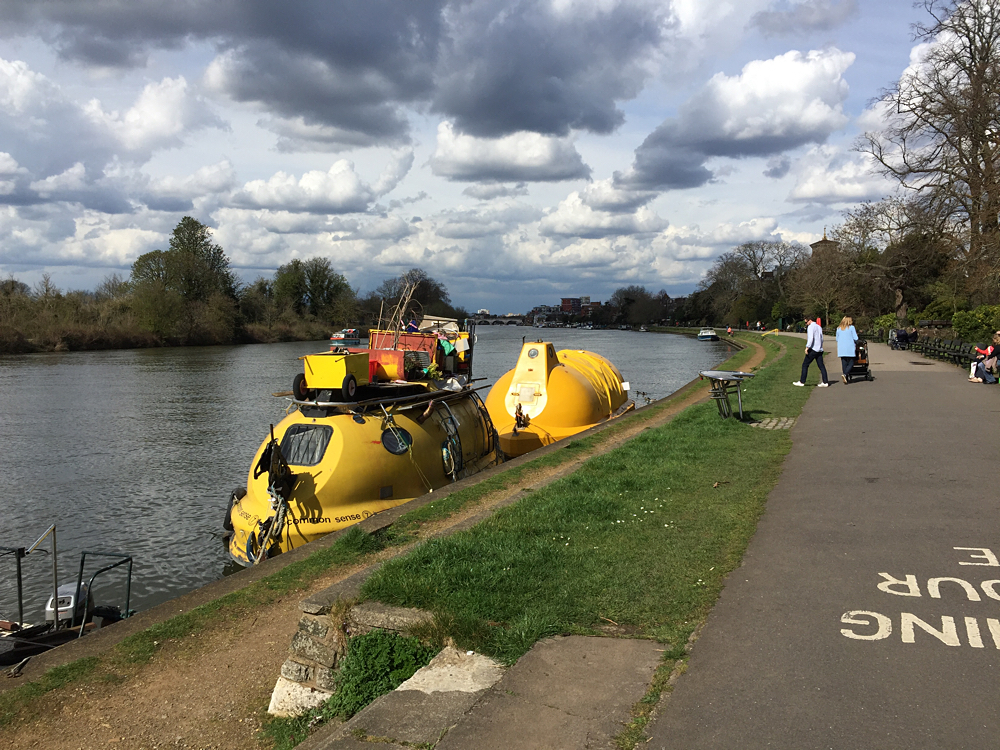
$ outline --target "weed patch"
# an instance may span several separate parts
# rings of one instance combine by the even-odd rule
[[[274,750],[285,750],[294,746],[305,737],[313,726],[335,719],[347,720],[379,697],[392,691],[428,663],[438,651],[437,647],[424,645],[417,639],[377,629],[350,639],[347,653],[337,678],[337,691],[326,703],[303,716],[291,719],[272,719],[265,724],[264,733],[274,744]]]

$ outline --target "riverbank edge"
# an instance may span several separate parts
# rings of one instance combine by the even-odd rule
[[[668,422],[690,406],[707,400],[707,382],[694,378],[672,394],[626,416],[594,427],[573,437],[511,460],[435,492],[429,493],[309,544],[223,578],[163,603],[112,626],[33,658],[23,669],[22,678],[14,682],[0,681],[0,696],[43,679],[51,670],[67,666],[84,659],[103,656],[127,638],[164,623],[181,614],[216,601],[275,575],[287,567],[328,549],[355,528],[373,535],[388,528],[413,512],[513,470],[530,468],[533,463],[541,464],[554,454],[582,441],[599,437],[608,438],[589,450],[573,453],[554,465],[559,469],[544,481],[543,486],[571,473],[586,459],[601,452],[605,442],[613,442],[614,433],[634,428],[627,440],[652,426]],[[721,364],[728,362],[755,343],[753,338],[738,339],[726,337],[724,341],[740,350]],[[500,505],[486,509],[476,520],[481,520],[494,512]],[[522,493],[516,492],[505,505],[515,502]],[[771,363],[783,357],[783,346]]]

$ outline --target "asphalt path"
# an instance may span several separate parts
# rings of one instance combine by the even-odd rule
[[[960,368],[875,344],[869,348],[875,382],[840,383],[839,359],[826,353],[832,387],[814,392],[792,432],[793,446],[741,568],[734,571],[692,650],[689,665],[648,730],[650,748],[1000,748],[1000,516],[1000,387],[970,384]],[[813,366],[809,382],[819,380]]]

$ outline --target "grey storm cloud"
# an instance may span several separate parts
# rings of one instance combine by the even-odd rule
[[[523,196],[528,194],[528,190],[525,183],[521,182],[514,185],[507,185],[500,183],[484,183],[471,185],[463,190],[463,194],[485,201],[500,198],[514,197]]]
[[[840,25],[858,13],[857,0],[806,0],[797,3],[782,2],[776,9],[758,12],[751,19],[749,25],[758,29],[766,36],[782,36],[817,31],[827,31]]]
[[[770,159],[767,163],[767,169],[762,173],[767,177],[774,179],[779,179],[788,174],[791,168],[791,160],[786,156],[781,156],[783,157]]]
[[[281,149],[290,150],[316,144],[329,150],[345,147],[409,142],[404,107],[427,108],[451,120],[459,131],[482,137],[496,137],[521,131],[564,136],[574,129],[609,134],[624,121],[617,103],[635,98],[650,74],[649,62],[669,31],[670,5],[627,0],[599,7],[560,9],[549,3],[500,0],[378,0],[309,0],[277,6],[268,0],[200,0],[171,4],[150,0],[110,0],[100,3],[76,3],[63,0],[6,0],[0,4],[0,34],[34,34],[48,41],[64,59],[99,67],[134,68],[145,64],[152,49],[175,49],[199,40],[215,45],[218,55],[205,76],[210,87],[238,101],[257,104],[268,111],[266,123],[279,134]]]
[[[645,63],[663,39],[665,24],[648,6],[622,2],[607,9],[584,14],[572,9],[558,14],[548,3],[511,3],[507,0],[481,0],[455,7],[441,59],[432,109],[453,120],[461,131],[482,137],[495,137],[522,130],[552,135],[566,135],[572,128],[607,134],[623,123],[624,116],[614,102],[631,99],[638,94],[648,73]]]

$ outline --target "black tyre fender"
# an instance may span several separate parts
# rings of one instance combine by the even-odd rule
[[[349,402],[354,401],[358,388],[356,379],[353,374],[347,374],[343,380],[342,389],[342,396],[344,401]]]
[[[304,373],[297,373],[293,380],[292,389],[293,398],[302,401],[309,399],[310,391],[306,386]]]
[[[224,519],[223,526],[228,531],[233,531],[233,524],[231,516],[232,510],[237,501],[243,498],[247,493],[246,488],[239,487],[232,490],[230,494]]]

